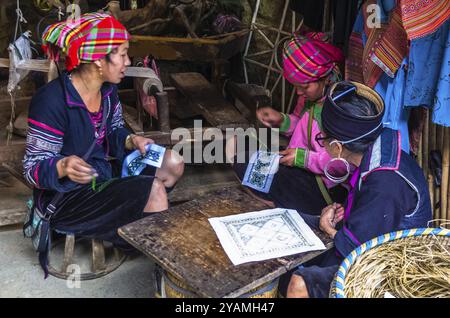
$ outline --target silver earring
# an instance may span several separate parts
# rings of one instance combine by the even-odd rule
[[[334,158],[329,161],[325,166],[324,171],[325,176],[330,180],[338,184],[343,182],[346,181],[349,176],[350,172],[350,166],[347,160],[339,157],[338,158]],[[333,162],[334,161],[342,161],[346,167],[347,172],[344,176],[340,177],[336,177],[331,175],[328,170],[328,168],[331,162]]]

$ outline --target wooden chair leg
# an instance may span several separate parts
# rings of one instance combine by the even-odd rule
[[[105,260],[105,254],[103,242],[98,240],[93,239],[92,242],[92,260],[93,272],[96,273],[100,271],[102,271],[106,269]]]
[[[73,264],[73,259],[75,240],[75,236],[72,234],[67,234],[66,236],[65,243],[64,256],[63,263],[61,271],[62,273],[66,273],[69,265]]]

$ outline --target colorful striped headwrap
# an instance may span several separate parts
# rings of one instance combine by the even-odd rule
[[[297,35],[286,44],[283,53],[283,75],[291,84],[301,84],[316,81],[327,76],[332,72],[339,72],[337,63],[344,61],[344,56],[340,49],[326,42],[327,36],[323,33],[315,32],[311,32],[304,35]]]
[[[88,13],[83,15],[77,20],[59,22],[49,26],[45,31],[43,35],[43,50],[53,59],[58,59],[58,51],[61,50],[66,56],[66,67],[69,72],[81,63],[91,63],[104,57],[124,42],[128,41],[130,37],[129,33],[122,24],[113,17],[107,14],[99,13]]]

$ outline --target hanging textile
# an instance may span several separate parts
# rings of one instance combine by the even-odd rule
[[[392,14],[389,23],[378,42],[376,42],[370,55],[371,60],[389,76],[393,78],[395,75],[407,53],[407,37],[402,25],[400,8],[398,5],[392,12]]]
[[[350,40],[349,49],[349,55],[346,62],[346,79],[363,83],[369,87],[373,88],[381,76],[383,71],[374,63],[370,57],[373,51],[374,46],[380,39],[384,31],[388,27],[387,23],[380,23],[380,28],[373,27],[369,27],[365,21],[368,21],[369,15],[367,12],[367,6],[376,4],[377,0],[369,0],[364,3],[356,20]],[[352,51],[353,47],[355,47],[356,51]],[[355,44],[351,42],[355,40]]]
[[[435,32],[427,36],[415,39],[411,41],[407,79],[404,104],[408,107],[421,106],[433,108],[432,119],[434,123],[446,126],[450,126],[450,30],[450,18],[435,31]]]
[[[408,39],[413,40],[429,35],[442,26],[450,17],[450,0],[400,0],[402,22],[408,36]]]
[[[401,134],[401,147],[404,152],[409,153],[410,149],[408,125],[409,117],[409,109],[404,108],[404,100],[406,85],[406,75],[407,59],[404,58],[400,67],[394,78],[389,77],[386,73],[383,73],[375,87],[373,88],[381,95],[385,102],[385,113],[383,119],[383,126],[396,130],[399,130]]]
[[[349,54],[346,63],[346,79],[362,82],[368,86],[374,87],[384,72],[393,79],[396,72],[399,68],[403,59],[407,53],[407,37],[401,23],[400,7],[396,5],[395,0],[369,0],[364,3],[357,18],[350,38],[349,47]],[[374,26],[370,23],[365,23],[365,21],[372,21],[374,17],[372,12],[367,7],[371,5],[376,5],[379,9],[378,26]]]
[[[347,54],[348,50],[348,40],[352,31],[353,25],[356,18],[358,14],[358,7],[359,0],[332,0],[331,4],[333,15],[334,22],[333,39],[333,44],[343,49],[344,53]]]

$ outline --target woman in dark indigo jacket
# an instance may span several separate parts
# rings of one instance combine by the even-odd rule
[[[145,213],[159,212],[168,209],[166,188],[172,188],[183,172],[184,166],[181,156],[166,150],[162,167],[158,169],[146,168],[144,175],[121,178],[114,178],[112,166],[106,158],[113,157],[121,164],[127,152],[138,148],[144,154],[146,144],[154,143],[151,139],[131,134],[124,126],[121,106],[116,85],[123,80],[125,69],[131,63],[127,54],[129,34],[119,22],[109,15],[95,13],[82,15],[78,23],[60,22],[48,27],[43,37],[44,48],[52,58],[57,58],[61,51],[65,54],[67,72],[38,90],[32,99],[29,111],[29,127],[24,164],[24,174],[28,182],[33,185],[34,204],[43,212],[57,193],[64,193],[50,222],[51,230],[108,241],[125,250],[132,247],[116,234],[119,227],[143,217]],[[88,158],[82,159],[92,144],[94,148]],[[102,126],[103,116],[106,116],[106,124]]]
[[[316,140],[324,146],[333,159],[325,169],[325,174],[335,182],[341,182],[349,176],[350,170],[354,170],[349,182],[351,189],[345,207],[335,203],[323,209],[320,218],[303,215],[305,219],[311,226],[319,228],[334,240],[334,248],[313,265],[299,268],[290,279],[287,297],[328,297],[331,283],[340,263],[350,252],[361,244],[375,237],[393,231],[426,226],[431,217],[431,208],[427,184],[422,171],[413,158],[401,150],[400,132],[381,127],[384,110],[384,102],[375,91],[364,85],[353,82],[340,82],[331,87],[327,96],[322,113],[323,137],[318,135]],[[337,163],[346,166],[348,173],[343,176],[333,175],[332,170]]]

